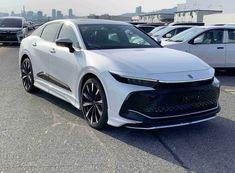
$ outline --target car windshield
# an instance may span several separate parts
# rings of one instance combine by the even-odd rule
[[[154,33],[153,32],[153,36],[161,36],[166,34],[170,32],[171,30],[172,32],[172,29],[176,28],[174,27],[167,27],[165,28],[160,30]]]
[[[191,29],[184,31],[168,40],[168,41],[175,42],[183,42],[188,40],[194,37],[199,34],[205,30],[205,28],[191,28]]]
[[[0,27],[9,28],[21,28],[22,26],[22,20],[20,19],[0,19]]]
[[[159,48],[160,46],[154,40],[144,33],[138,29],[131,25],[126,25],[106,24],[86,24],[82,25],[79,25],[79,28],[86,46],[88,50],[95,49],[118,49],[137,48]]]

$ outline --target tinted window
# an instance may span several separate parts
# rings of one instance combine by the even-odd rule
[[[47,41],[54,42],[56,37],[57,32],[59,28],[61,25],[62,24],[56,23],[52,23],[54,24],[49,24],[45,27],[41,36],[41,38]]]
[[[73,42],[73,46],[76,47],[78,47],[78,41],[75,33],[72,27],[69,26],[65,24],[62,26],[62,28],[59,35],[58,39],[69,39]]]
[[[88,25],[80,25],[79,27],[84,41],[86,45],[87,49],[115,49],[136,48],[144,48],[159,47],[159,45],[153,40],[148,36],[142,32],[138,29],[131,25],[122,25],[102,24],[92,24]]]
[[[190,28],[179,28],[176,30],[176,34],[178,34]]]
[[[155,28],[153,27],[139,27],[141,30],[147,33],[149,33]]]
[[[228,43],[235,43],[235,30],[228,30]]]
[[[22,20],[20,19],[3,19],[1,20],[0,21],[0,27],[4,27],[7,28],[5,27],[14,28],[21,28],[22,26]]]
[[[223,40],[224,30],[211,30],[209,31],[208,31],[202,34],[196,38],[194,39],[194,43],[201,44],[222,44],[223,42]]]

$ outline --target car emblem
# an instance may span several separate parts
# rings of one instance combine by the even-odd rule
[[[193,79],[195,78],[191,75],[189,75],[187,76],[191,79]]]

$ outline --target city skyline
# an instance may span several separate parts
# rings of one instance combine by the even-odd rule
[[[113,15],[117,15],[128,12],[133,12],[137,6],[142,6],[144,11],[150,11],[159,10],[163,8],[170,8],[175,6],[180,3],[184,3],[186,0],[167,0],[166,2],[162,2],[159,0],[132,0],[132,2],[126,2],[123,0],[118,1],[112,0],[103,0],[102,3],[94,0],[82,0],[78,2],[77,0],[70,0],[69,3],[66,3],[62,0],[49,0],[51,1],[42,0],[37,2],[32,0],[11,0],[11,3],[7,0],[1,0],[0,12],[5,12],[10,13],[13,11],[16,13],[20,13],[24,5],[26,7],[26,11],[42,11],[49,16],[51,16],[51,10],[54,9],[60,10],[62,13],[67,14],[69,9],[73,6],[73,13],[76,15],[83,16],[91,14],[103,14],[108,13]],[[152,5],[156,3],[156,6]],[[125,6],[122,4],[125,3]]]

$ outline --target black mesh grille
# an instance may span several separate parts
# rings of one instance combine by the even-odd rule
[[[125,117],[128,114],[129,110],[135,111],[146,115],[150,117],[157,118],[161,118],[178,115],[187,114],[204,111],[212,109],[217,107],[218,105],[219,91],[219,87],[212,85],[201,86],[197,87],[179,88],[158,88],[154,91],[147,91],[132,93],[127,99],[123,105],[120,114]]]
[[[0,41],[17,41],[17,37],[15,33],[1,33],[0,36]]]

